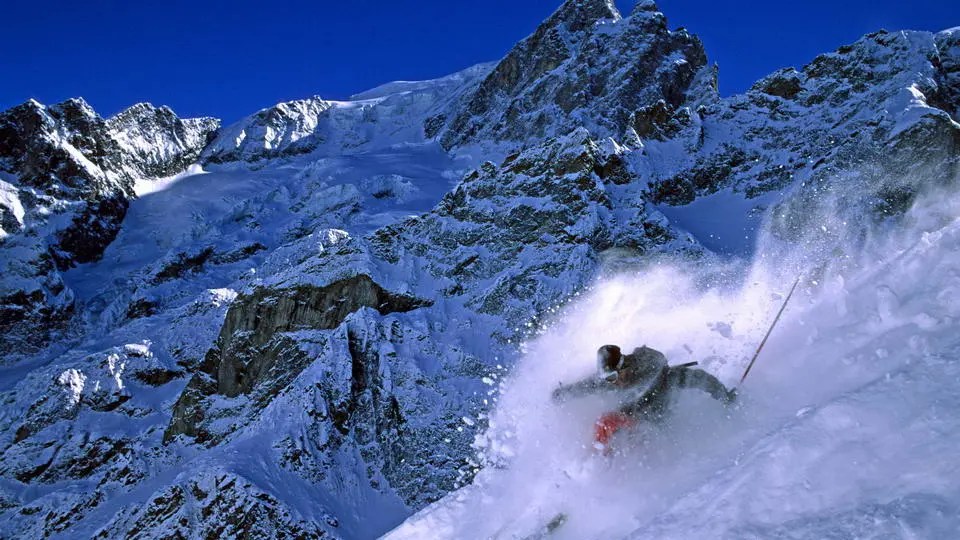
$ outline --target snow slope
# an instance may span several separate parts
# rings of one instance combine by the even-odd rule
[[[712,264],[695,270],[667,263],[630,275],[598,282],[584,298],[564,311],[544,333],[524,346],[524,357],[514,375],[500,386],[496,408],[490,414],[490,430],[476,442],[488,465],[471,484],[416,515],[385,538],[525,538],[562,511],[570,520],[550,538],[951,538],[960,528],[960,469],[951,457],[960,439],[958,384],[960,380],[960,195],[937,193],[919,201],[901,221],[890,223],[867,244],[844,246],[851,256],[816,272],[822,254],[761,235],[756,258],[739,268]],[[598,457],[590,446],[592,422],[606,407],[599,397],[558,407],[549,402],[550,391],[559,381],[570,382],[591,373],[596,345],[608,342],[630,347],[648,344],[664,351],[674,364],[695,360],[734,386],[795,275],[806,272],[798,293],[743,389],[739,406],[729,412],[696,391],[679,399],[671,425],[620,437],[613,458]]]

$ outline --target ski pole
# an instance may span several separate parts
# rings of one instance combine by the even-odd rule
[[[690,362],[674,366],[670,366],[673,368],[686,368],[696,366],[700,363],[697,361],[692,361],[694,362]]]
[[[739,388],[747,377],[764,346],[778,322],[786,308],[800,281],[801,277],[798,276],[778,313],[748,365],[744,373],[737,386]]]

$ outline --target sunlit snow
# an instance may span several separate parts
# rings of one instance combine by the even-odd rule
[[[476,443],[488,464],[472,483],[411,518],[386,538],[526,538],[562,512],[570,518],[551,538],[949,538],[960,529],[960,471],[951,456],[960,443],[960,422],[957,418],[960,340],[960,196],[932,197],[909,212],[907,230],[859,245],[843,246],[854,256],[827,264],[813,251],[782,245],[765,233],[760,235],[756,258],[732,277],[727,264],[693,271],[668,264],[598,283],[581,301],[564,310],[550,330],[526,345],[525,356],[515,374],[503,384],[487,433]],[[611,405],[597,398],[556,406],[548,400],[552,387],[591,374],[597,344],[617,343],[630,348],[644,344],[663,350],[674,364],[695,361],[734,386],[797,273],[805,273],[802,287],[741,390],[740,406],[729,412],[705,396],[690,391],[675,404],[674,420],[664,428],[641,428],[616,440],[618,450],[611,459],[596,455],[590,444],[592,422]]]
[[[166,190],[176,183],[184,179],[194,176],[206,173],[199,164],[192,164],[184,172],[168,177],[156,179],[139,179],[135,182],[134,189],[136,196],[141,197]]]

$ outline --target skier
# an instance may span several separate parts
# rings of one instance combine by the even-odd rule
[[[646,346],[635,349],[632,354],[623,355],[617,345],[605,345],[598,350],[597,357],[598,374],[574,384],[558,387],[552,394],[553,400],[558,403],[592,394],[610,392],[616,393],[620,404],[616,411],[605,414],[598,419],[595,425],[595,441],[597,448],[609,453],[609,441],[621,429],[635,426],[641,421],[659,423],[665,419],[671,395],[676,389],[691,388],[701,389],[725,404],[732,404],[737,398],[736,390],[729,390],[712,375],[700,369],[691,369],[692,364],[670,367],[662,353]]]

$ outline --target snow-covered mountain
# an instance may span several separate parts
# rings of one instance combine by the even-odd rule
[[[96,261],[118,233],[138,179],[180,173],[193,161],[219,123],[213,119],[179,120],[172,111],[140,104],[104,121],[81,99],[73,99],[47,108],[34,100],[0,113],[0,242],[0,329],[3,333],[0,351],[9,361],[34,352],[66,333],[75,308],[73,292],[64,285],[61,273],[75,265]]]
[[[146,179],[168,177],[181,173],[197,161],[200,152],[206,147],[220,126],[220,122],[214,118],[181,119],[168,107],[157,108],[147,103],[139,103],[106,120],[109,132],[120,146],[128,167],[134,168],[137,179]]]
[[[305,154],[341,156],[368,152],[392,146],[425,142],[423,123],[427,115],[441,104],[455,99],[478,82],[493,66],[481,64],[449,76],[434,80],[415,82],[394,82],[359,94],[344,102],[324,100],[319,96],[280,104],[260,111],[223,130],[203,152],[203,163],[256,162]]]
[[[565,3],[530,36],[518,44],[492,71],[477,88],[431,119],[429,133],[437,132],[445,149],[474,143],[486,147],[492,142],[529,143],[568,133],[578,127],[586,127],[597,139],[611,136],[624,143],[634,145],[654,134],[651,123],[663,116],[669,117],[676,109],[691,110],[716,99],[716,70],[709,66],[701,41],[684,30],[669,32],[666,19],[651,0],[640,0],[628,18],[623,19],[612,0]]]
[[[277,104],[221,129],[215,119],[180,120],[170,109],[141,103],[105,121],[80,99],[49,107],[31,101],[0,114],[0,448],[0,537],[209,537],[214,536],[372,538],[392,530],[399,537],[525,537],[551,512],[570,512],[566,537],[764,537],[795,529],[811,538],[856,531],[883,536],[887,518],[923,533],[959,524],[960,475],[948,467],[930,468],[884,438],[883,429],[900,427],[917,436],[921,457],[941,444],[923,432],[923,424],[953,442],[960,428],[929,411],[951,405],[956,326],[955,193],[960,167],[960,32],[880,32],[760,81],[746,94],[719,98],[716,74],[696,36],[670,27],[653,2],[643,0],[624,18],[608,0],[569,0],[501,60],[432,81],[390,83],[338,103],[317,97]],[[593,350],[603,342],[657,346],[675,361],[698,360],[730,383],[737,377],[777,302],[770,298],[804,270],[804,300],[770,352],[785,360],[743,393],[743,406],[733,419],[717,418],[702,404],[685,404],[694,420],[653,437],[645,464],[582,475],[573,470],[596,408],[557,411],[547,405],[550,386],[591,369]],[[826,492],[816,464],[841,468],[848,460],[877,464],[876,475],[896,461],[911,483],[840,475]],[[616,495],[629,501],[637,489],[662,493],[619,506],[620,520],[575,498],[596,495],[609,480]],[[776,474],[800,442],[845,435],[863,450],[817,442],[794,475]],[[897,393],[929,393],[896,414],[897,423],[873,422]],[[765,507],[748,489],[778,500],[779,513],[760,519]],[[736,493],[743,506],[722,509],[725,493]],[[814,493],[792,508],[787,499],[803,489]],[[890,383],[876,392],[861,389],[883,376]],[[819,355],[807,366],[801,347]],[[691,518],[716,511],[722,520]],[[941,512],[919,512],[924,500]]]

